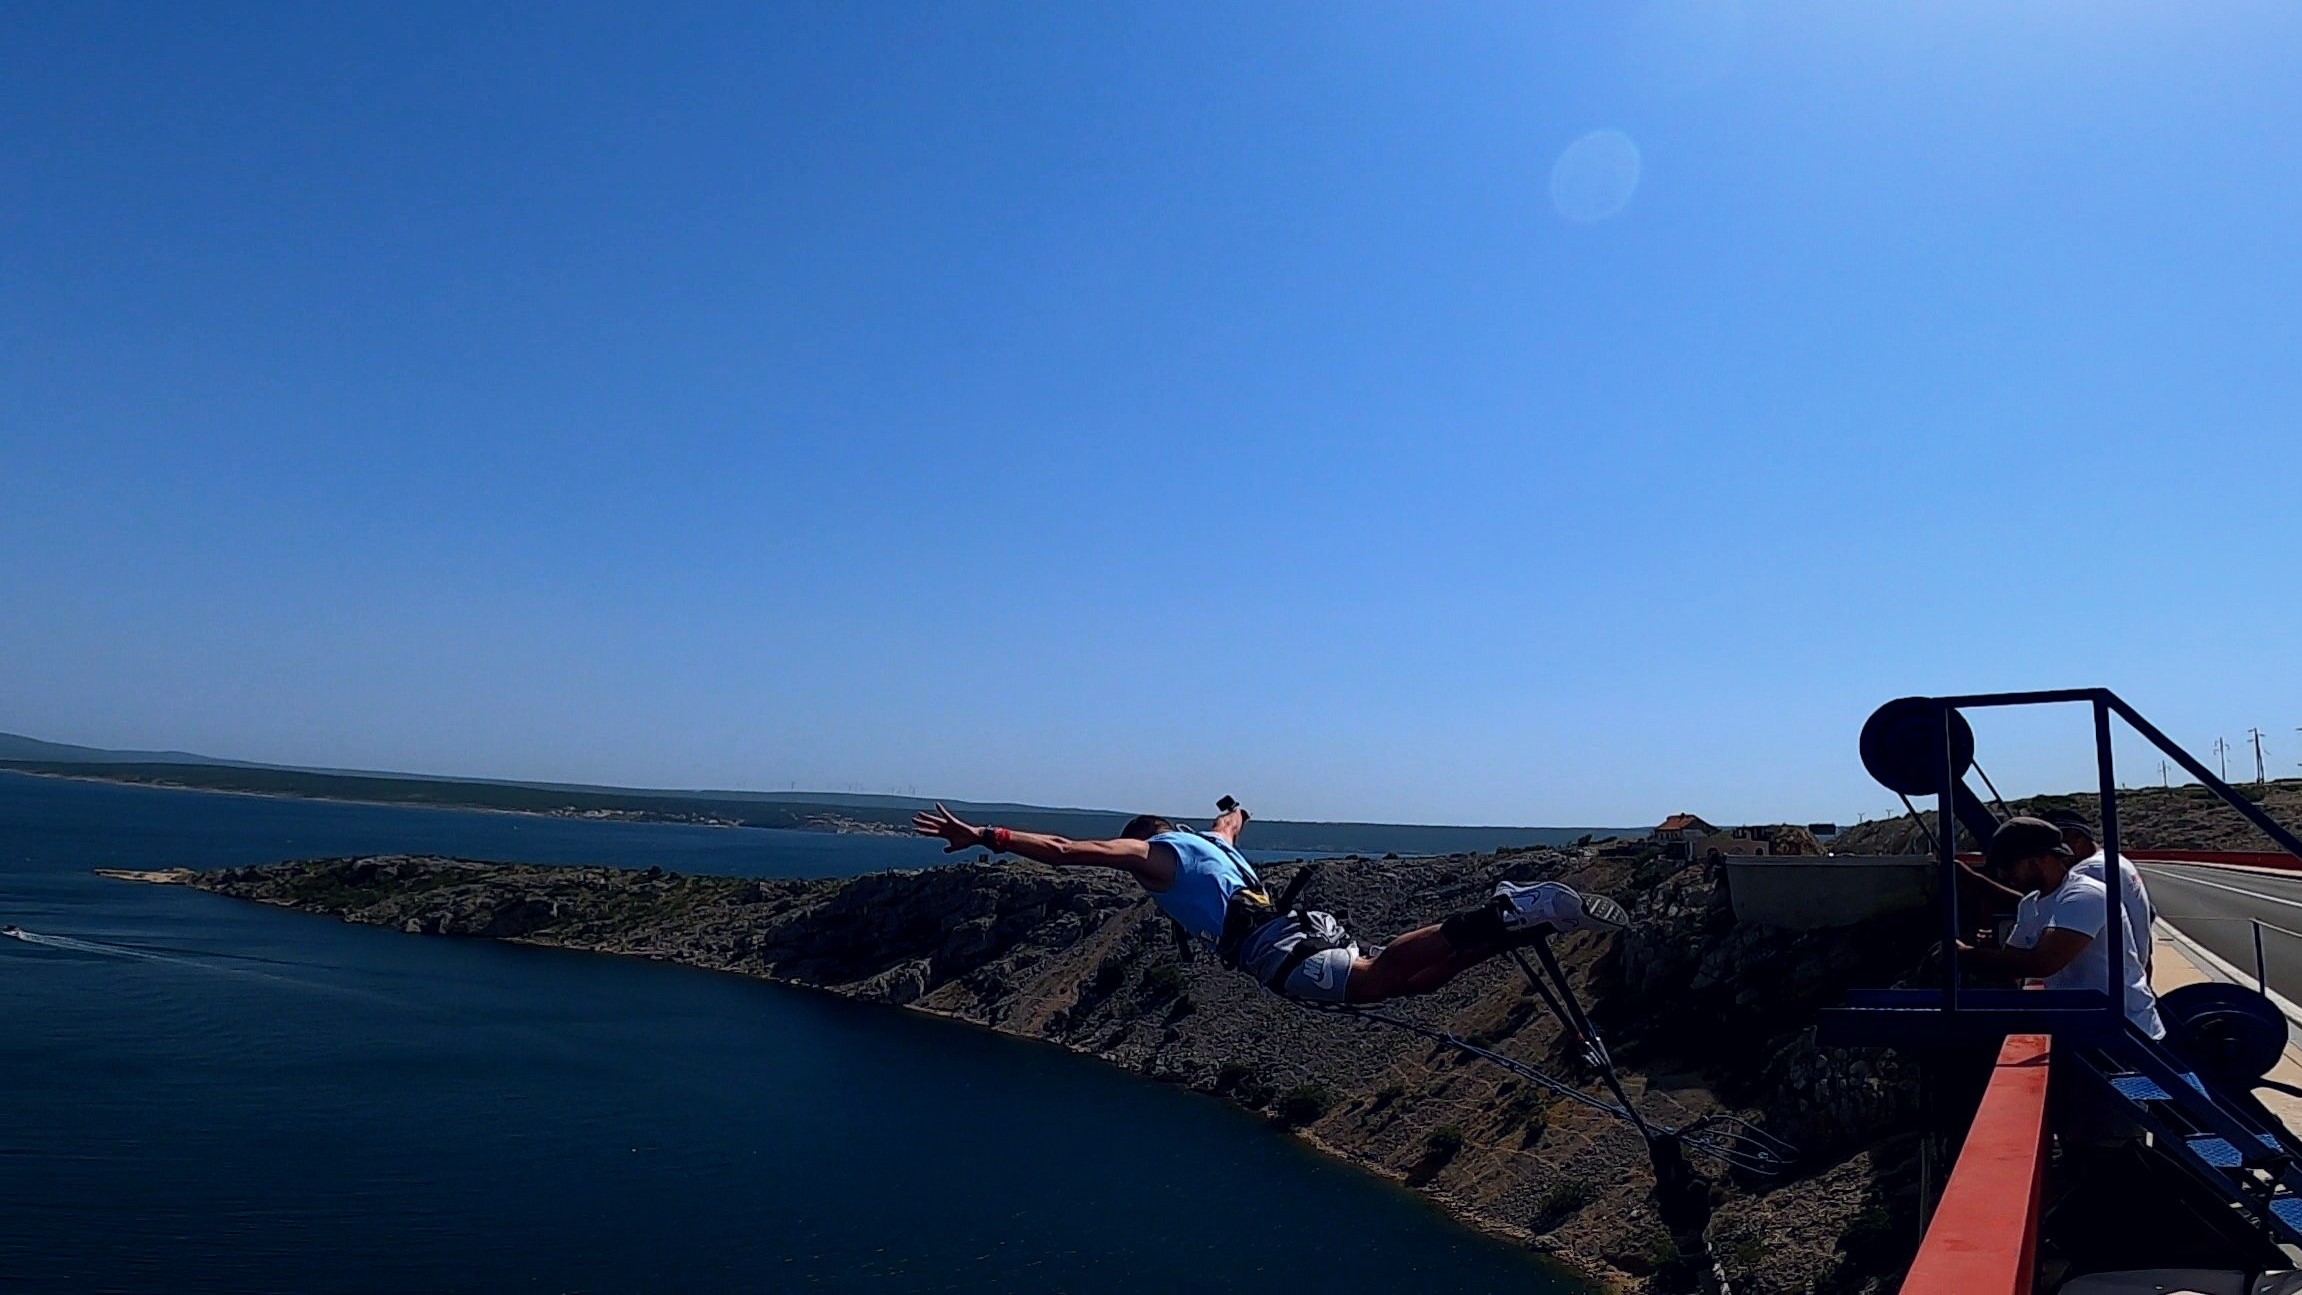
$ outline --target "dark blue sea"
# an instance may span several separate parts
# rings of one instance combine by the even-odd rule
[[[837,875],[937,861],[933,844],[866,837],[590,822],[63,782],[0,772],[0,916],[42,941],[0,940],[0,1292],[1176,1292],[1340,1287],[1358,1291],[1568,1291],[1576,1287],[1520,1252],[1462,1231],[1411,1195],[1316,1157],[1244,1113],[1059,1050],[933,1019],[674,966],[481,942],[419,938],[167,887],[99,880],[91,869],[221,866],[368,852],[421,852],[520,862],[608,864],[754,876]]]

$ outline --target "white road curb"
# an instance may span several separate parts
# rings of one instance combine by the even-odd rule
[[[2126,858],[2141,868],[2170,868],[2211,869],[2285,878],[2302,882],[2302,869],[2222,862],[2137,858],[2130,854]]]
[[[2177,929],[2161,916],[2153,925],[2154,935],[2162,935],[2173,943],[2203,971],[2218,980],[2251,988],[2255,983],[2254,977],[2221,957]],[[2286,1017],[2291,1025],[2302,1026],[2302,1005],[2277,992],[2264,989],[2265,995]]]

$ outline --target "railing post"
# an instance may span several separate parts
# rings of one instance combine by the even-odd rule
[[[1958,868],[1955,849],[1956,824],[1953,806],[1959,775],[1954,727],[1955,710],[1946,703],[1941,708],[1941,728],[1943,743],[1943,779],[1938,800],[1937,842],[1941,867],[1941,877],[1944,984],[1943,1011],[1956,1012],[1960,977],[1957,948],[1961,936],[1958,899]]]
[[[2262,930],[2262,922],[2258,919],[2252,919],[2253,950],[2256,968],[2258,993],[2266,994],[2266,968]]]
[[[2118,1031],[2125,1019],[2126,970],[2124,948],[2123,869],[2118,849],[2116,801],[2109,708],[2104,693],[2098,692],[2092,701],[2097,754],[2105,868],[2106,913],[2104,930],[2106,987],[2113,1031]],[[2147,938],[2145,932],[2135,932],[2136,941]]]

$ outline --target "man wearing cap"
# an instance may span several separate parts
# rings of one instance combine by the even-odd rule
[[[2091,822],[2081,814],[2071,811],[2061,811],[2046,816],[2061,832],[2064,843],[2071,848],[2074,858],[2073,871],[2108,883],[2105,855]],[[2121,897],[2129,929],[2143,933],[2152,932],[2156,913],[2142,878],[2132,861],[2121,856],[2119,863]],[[2145,970],[2150,970],[2153,964],[2154,940],[2140,940]]]
[[[2005,948],[1960,949],[1967,965],[2020,978],[2042,979],[2046,988],[2108,991],[2111,961],[2102,935],[2107,919],[2107,891],[2101,875],[2082,874],[2076,867],[2075,852],[2055,825],[2039,818],[2015,817],[2000,825],[1985,856],[1989,871],[2027,892],[2022,899]],[[2125,1012],[2129,1021],[2153,1039],[2165,1035],[2140,949],[2148,947],[2149,929],[2134,922],[2131,905],[2122,913],[2121,954],[2118,963]]]

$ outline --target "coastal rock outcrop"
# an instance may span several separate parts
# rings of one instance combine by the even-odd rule
[[[1019,864],[969,864],[830,880],[746,879],[594,867],[542,867],[397,856],[316,860],[193,874],[185,885],[423,934],[490,938],[675,961],[941,1014],[1052,1042],[1252,1108],[1324,1149],[1424,1191],[1474,1226],[1531,1243],[1626,1290],[1697,1290],[1709,1265],[1682,1251],[1658,1217],[1643,1148],[1627,1127],[1409,1034],[1281,1002],[1206,956],[1182,958],[1155,906],[1124,877]],[[1926,931],[1892,924],[1799,934],[1737,926],[1703,870],[1634,851],[1532,849],[1488,855],[1320,863],[1305,902],[1341,914],[1362,939],[1379,940],[1474,902],[1499,878],[1558,878],[1622,897],[1641,921],[1628,935],[1563,940],[1561,960],[1612,1042],[1635,1100],[1674,1123],[1717,1109],[1755,1118],[1808,1152],[1787,1182],[1717,1181],[1711,1192],[1709,1256],[1738,1293],[1887,1290],[1915,1235],[1914,1085],[1887,1055],[1821,1052],[1812,1043],[1813,1012],[1855,983],[1882,983],[1924,948]],[[1581,1063],[1513,969],[1499,962],[1401,1008],[1404,1013],[1579,1080]],[[1284,887],[1296,865],[1279,865],[1265,879]]]

